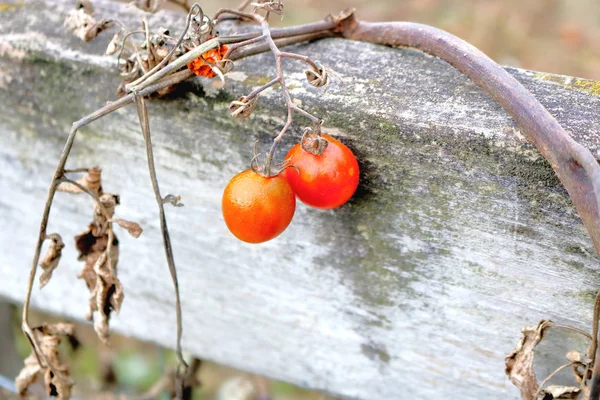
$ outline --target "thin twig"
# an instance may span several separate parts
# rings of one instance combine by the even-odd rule
[[[249,93],[246,97],[247,100],[250,100],[257,96],[258,94],[275,85],[281,82],[279,78],[274,78],[274,79],[262,86],[256,89]]]
[[[275,57],[276,62],[277,78],[280,84],[286,105],[288,110],[286,123],[280,132],[274,139],[271,148],[267,154],[263,173],[267,176],[271,176],[271,166],[273,158],[277,145],[287,130],[289,129],[293,122],[293,115],[294,111],[299,113],[310,119],[313,124],[317,125],[321,122],[319,119],[294,104],[285,82],[285,78],[283,70],[282,61],[283,57],[290,57],[291,53],[282,53],[277,46],[270,34],[268,22],[264,21],[261,23],[263,36],[265,36],[265,40]],[[312,61],[308,63],[317,65]]]
[[[581,329],[571,326],[559,324],[554,324],[553,322],[552,327],[560,328],[572,331],[580,334],[593,341],[593,336],[591,335],[587,332]]]
[[[312,41],[329,37],[333,37],[335,35],[330,31],[319,31],[313,33],[277,39],[274,39],[276,45],[279,48],[299,43]],[[237,50],[231,57],[232,62],[233,61],[269,51],[269,47],[267,43],[261,43],[256,45]],[[221,38],[219,39],[222,41],[225,39]]]
[[[236,43],[230,46],[229,47],[226,53],[225,53],[223,57],[224,59],[228,59],[230,58],[232,53],[238,49],[261,41],[265,39],[265,35],[261,35],[254,38],[253,38]]]
[[[319,69],[319,67],[310,57],[294,53],[286,52],[280,52],[279,56],[283,58],[292,58],[300,60],[306,63],[317,71]]]

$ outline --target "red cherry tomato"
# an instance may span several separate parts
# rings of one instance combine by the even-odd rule
[[[283,175],[268,177],[263,176],[249,169],[238,174],[231,179],[224,190],[222,201],[222,211],[225,222],[230,231],[240,240],[250,243],[261,243],[274,238],[283,232],[290,223],[294,214],[296,203],[295,194]]]
[[[291,148],[286,157],[286,162],[290,167],[285,170],[286,178],[299,199],[306,204],[314,207],[327,209],[339,207],[347,202],[357,189],[359,178],[359,167],[356,158],[350,149],[342,143],[332,137],[322,134],[321,138],[325,139],[328,143],[321,155],[317,155],[303,149],[300,143]]]

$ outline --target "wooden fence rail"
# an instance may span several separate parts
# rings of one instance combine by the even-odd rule
[[[522,328],[544,318],[590,330],[594,294],[600,285],[598,261],[590,239],[551,167],[523,137],[512,119],[487,95],[444,62],[416,51],[332,39],[294,47],[331,67],[342,77],[325,91],[307,86],[301,64],[285,61],[291,93],[304,107],[325,120],[326,130],[354,148],[362,166],[361,185],[353,201],[337,211],[317,211],[300,205],[292,225],[280,238],[262,245],[246,245],[234,239],[221,219],[220,198],[227,179],[248,166],[254,141],[265,150],[286,117],[279,91],[275,89],[262,96],[254,116],[245,122],[229,118],[228,103],[274,77],[273,56],[266,54],[239,61],[222,90],[214,82],[197,80],[166,98],[149,102],[158,173],[164,191],[181,195],[185,207],[167,210],[180,277],[184,322],[184,349],[196,356],[348,398],[381,400],[411,398],[518,399],[518,392],[504,375],[504,358],[515,346]],[[61,22],[74,5],[71,1],[9,3],[0,13],[0,244],[0,296],[22,303],[47,187],[71,123],[113,99],[119,81],[113,58],[102,55],[112,34],[107,32],[87,44],[66,32]],[[174,296],[164,257],[156,209],[146,167],[143,142],[134,108],[130,106],[81,130],[68,167],[102,166],[105,190],[122,196],[116,215],[141,223],[145,233],[137,240],[120,233],[119,275],[126,291],[123,309],[112,321],[114,331],[171,347],[175,344]],[[82,321],[89,293],[77,275],[82,266],[70,238],[84,229],[92,213],[89,199],[61,193],[52,210],[49,232],[60,232],[67,245],[60,266],[44,290],[34,289],[33,307]],[[600,156],[600,82],[523,70],[509,69],[548,109],[578,142]],[[134,26],[146,15],[153,27],[181,26],[183,15],[163,12],[151,16],[125,4],[96,1],[96,14]],[[537,359],[540,377],[560,366],[567,348],[587,345],[574,336],[557,333]],[[299,139],[299,128],[280,146],[283,150]]]

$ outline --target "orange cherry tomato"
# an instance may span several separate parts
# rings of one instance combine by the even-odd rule
[[[285,170],[286,178],[299,199],[306,204],[314,207],[327,209],[339,207],[347,202],[357,189],[359,178],[359,167],[356,158],[350,149],[342,143],[328,135],[322,134],[321,138],[325,139],[328,143],[321,155],[317,155],[303,149],[301,144],[294,145],[289,151],[286,157],[286,162],[290,167]]]
[[[290,223],[294,214],[296,205],[295,194],[282,174],[270,177],[263,176],[249,169],[234,176],[228,183],[224,191],[222,201],[222,211],[225,222],[230,231],[240,240],[250,243],[261,243],[274,238],[283,232]]]

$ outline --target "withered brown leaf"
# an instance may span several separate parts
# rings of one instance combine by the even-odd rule
[[[522,337],[514,350],[505,358],[506,372],[513,384],[519,388],[523,400],[535,400],[535,395],[538,389],[538,383],[533,369],[534,349],[542,339],[545,331],[553,325],[553,322],[549,320],[543,320],[536,326],[526,327],[522,329]]]
[[[256,96],[248,100],[246,96],[242,96],[237,100],[231,102],[229,106],[229,110],[233,118],[248,118],[253,112],[257,106],[259,97]]]
[[[91,293],[87,318],[94,321],[94,327],[99,337],[104,343],[108,343],[108,325],[112,310],[119,311],[124,296],[122,286],[117,276],[116,268],[119,254],[119,242],[115,235],[108,228],[108,220],[105,216],[112,217],[115,208],[119,203],[119,196],[107,193],[99,197],[104,211],[96,204],[94,210],[93,220],[85,231],[75,237],[76,248],[79,252],[79,260],[85,262],[84,267],[78,277],[84,280]],[[96,318],[93,313],[97,313]]]
[[[76,239],[78,249],[83,250],[80,255],[80,260],[86,261],[84,267],[78,277],[83,279],[91,293],[87,318],[94,321],[94,327],[99,337],[106,344],[108,340],[108,326],[111,310],[119,311],[123,298],[123,288],[116,275],[116,267],[118,260],[118,239],[114,238],[110,252],[111,266],[108,262],[108,234],[104,234],[100,237],[95,237],[89,230],[79,235]],[[94,318],[93,313],[98,311],[98,316]]]
[[[325,86],[328,82],[328,70],[324,67],[318,63],[318,70],[314,69],[315,68],[304,71],[309,84],[315,87],[320,87]]]
[[[62,254],[62,249],[64,248],[64,244],[60,235],[56,233],[51,234],[45,238],[51,240],[50,246],[47,251],[44,257],[39,265],[44,270],[40,277],[40,288],[44,287],[48,282],[52,276],[53,271],[57,268],[59,262]]]
[[[125,30],[121,29],[115,33],[113,37],[109,43],[105,52],[106,55],[112,55],[122,50],[123,46],[123,41],[124,31]]]
[[[578,387],[560,386],[555,385],[551,385],[542,390],[543,398],[546,400],[573,400],[578,398],[582,390]]]
[[[134,222],[121,219],[117,218],[113,218],[112,222],[116,223],[122,228],[127,230],[129,234],[135,238],[137,238],[142,234],[143,230],[139,224]]]
[[[34,352],[29,355],[25,361],[25,365],[15,380],[16,387],[20,396],[25,396],[30,385],[34,383],[40,376],[43,376],[47,395],[54,396],[60,400],[65,400],[70,398],[71,390],[73,382],[70,376],[68,366],[59,360],[59,352],[58,347],[61,342],[63,337],[70,337],[74,336],[74,328],[72,324],[62,323],[55,324],[44,324],[33,329],[33,333],[39,345],[39,349],[45,361],[49,365],[40,366],[37,358]]]
[[[88,41],[95,38],[99,33],[113,25],[113,21],[105,19],[98,21],[88,12],[90,10],[85,7],[81,6],[80,7],[68,13],[63,24],[66,28],[73,32],[74,35],[84,41]]]

